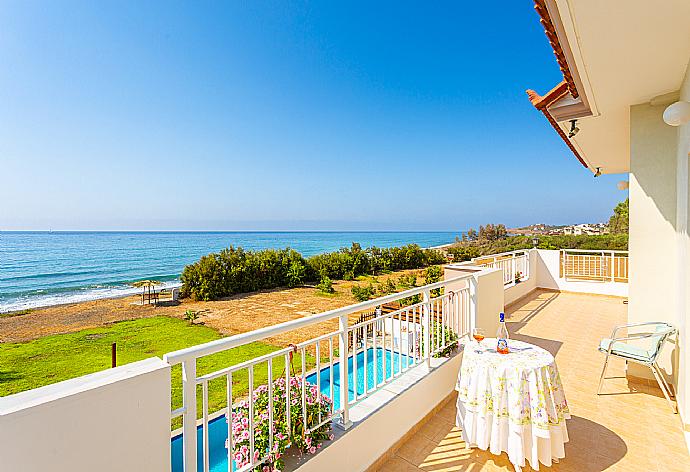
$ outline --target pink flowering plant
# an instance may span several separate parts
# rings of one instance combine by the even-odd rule
[[[305,432],[329,417],[332,411],[332,400],[318,391],[317,386],[306,382],[306,419],[307,425],[305,429],[302,402],[302,379],[292,377],[290,381],[290,421],[288,427],[286,401],[287,391],[285,378],[276,379],[273,383],[273,422],[269,419],[269,392],[268,385],[263,385],[255,389],[253,396],[254,436],[254,463],[264,458],[260,468],[263,472],[281,471],[284,467],[283,456],[288,447],[294,446],[304,453],[315,454],[322,446],[322,441],[333,438],[330,421],[319,427]],[[250,416],[249,401],[243,400],[233,408],[232,428],[233,446],[233,458],[237,469],[252,463],[250,443]],[[273,433],[273,444],[271,448],[270,437]]]

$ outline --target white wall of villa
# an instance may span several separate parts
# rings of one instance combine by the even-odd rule
[[[561,291],[627,297],[628,295],[628,284],[620,282],[612,282],[608,280],[597,281],[573,280],[560,276],[560,251],[556,250],[540,250],[533,251],[535,259],[532,266],[535,267],[536,283],[537,287]]]
[[[688,232],[690,216],[690,184],[689,180],[690,140],[690,122],[678,127],[677,166],[678,171],[677,184],[682,190],[677,196],[678,206],[682,209],[678,233],[679,260],[681,264],[678,271],[678,311],[682,320],[678,325],[681,331],[680,344],[685,346],[690,338],[690,327],[687,322],[690,317],[690,276],[688,272],[690,268],[690,238]],[[679,383],[684,387],[678,391],[679,405],[687,431],[690,420],[690,349],[683,348],[678,356],[682,355],[679,372]],[[678,96],[681,101],[690,102],[690,58],[689,58],[685,76]]]
[[[649,102],[630,107],[630,282],[629,322],[656,320],[669,322],[679,328],[679,340],[673,349],[667,348],[660,362],[661,367],[673,382],[677,391],[679,409],[687,428],[690,415],[690,380],[688,373],[690,362],[690,350],[684,348],[690,335],[687,319],[690,313],[690,296],[688,270],[690,266],[690,241],[688,237],[689,204],[688,163],[690,148],[690,122],[674,128],[663,121],[664,110],[677,100],[690,101],[690,69],[687,69],[679,92],[665,94]],[[628,371],[631,375],[650,377],[649,369],[631,365]]]
[[[504,294],[503,275],[501,270],[457,264],[452,264],[445,267],[444,272],[444,280],[452,279],[465,274],[474,273],[475,284],[471,289],[474,305],[473,327],[481,329],[490,336],[497,332],[499,321],[497,314],[504,310]],[[449,284],[448,290],[457,290],[465,287],[467,282],[461,281],[457,285]]]
[[[506,287],[504,291],[504,305],[507,306],[525,296],[537,288],[537,281],[538,277],[537,266],[537,262],[539,258],[537,250],[530,250],[528,254],[530,273],[529,277],[521,283]]]
[[[664,110],[669,103],[658,105],[647,103],[630,107],[630,125],[631,141],[629,190],[630,208],[630,234],[629,238],[630,260],[630,293],[628,317],[630,322],[640,322],[652,319],[679,324],[677,305],[677,297],[669,294],[675,294],[679,288],[677,276],[679,266],[677,238],[676,206],[677,188],[676,182],[677,150],[676,130],[664,123],[662,116]],[[650,377],[649,369],[630,365],[629,371],[632,375]],[[671,354],[668,349],[661,365],[665,371],[672,372]]]
[[[156,357],[145,360],[13,395],[0,398],[0,471],[45,472],[85,472],[89,471],[110,472],[135,471],[170,472],[170,366]]]
[[[546,0],[546,10],[538,10],[548,34],[557,35],[554,49],[568,86],[568,93],[547,106],[547,113],[559,123],[560,130],[567,134],[571,119],[577,119],[578,134],[565,139],[574,153],[592,173],[629,173],[630,222],[629,237],[629,322],[662,321],[671,323],[679,329],[678,340],[666,348],[659,365],[676,387],[678,404],[686,429],[690,432],[690,350],[685,348],[690,338],[690,306],[689,273],[690,265],[688,161],[690,157],[690,121],[687,115],[690,99],[690,40],[687,23],[690,12],[690,1],[649,2],[640,0],[610,3],[604,14],[600,2],[564,0]],[[649,368],[629,364],[628,375],[650,377]],[[671,104],[674,118],[664,122],[664,114]]]
[[[624,282],[605,280],[574,280],[561,276],[561,252],[557,250],[532,249],[528,251],[529,265],[529,277],[518,284],[506,285],[503,293],[504,301],[504,307],[522,298],[537,288],[559,291],[623,297],[628,297],[628,284]]]

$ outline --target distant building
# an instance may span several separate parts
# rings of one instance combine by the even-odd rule
[[[599,235],[608,233],[608,225],[601,223],[591,224],[585,223],[587,224],[582,224],[567,226],[562,229],[562,234],[567,235]]]

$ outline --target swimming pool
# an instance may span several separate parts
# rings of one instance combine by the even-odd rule
[[[366,354],[367,383],[368,390],[374,389],[374,369],[376,364],[376,378],[379,384],[384,381],[384,371],[383,367],[384,351],[386,360],[385,379],[389,380],[395,374],[413,363],[413,359],[403,354],[381,348],[377,348],[374,356],[374,348],[368,348]],[[227,437],[227,425],[224,415],[209,421],[209,471],[214,472],[226,472],[228,468],[225,444]],[[182,435],[177,435],[171,439],[172,472],[183,472],[182,443]],[[357,354],[357,383],[356,390],[358,395],[362,395],[364,391],[364,381],[365,354],[363,350]],[[336,362],[333,366],[333,400],[335,409],[340,408],[340,364]],[[326,366],[319,371],[321,393],[330,397],[330,366]],[[201,425],[197,429],[197,448],[198,470],[203,470],[203,442]],[[349,381],[348,396],[350,401],[354,399],[354,387],[353,356],[349,356],[348,361],[348,375]],[[317,371],[307,377],[307,382],[317,384]]]

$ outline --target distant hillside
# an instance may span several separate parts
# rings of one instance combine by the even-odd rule
[[[564,235],[600,235],[609,233],[609,225],[605,223],[584,223],[572,225],[557,226],[542,224],[536,224],[520,228],[509,229],[508,234],[515,236],[519,235],[532,236],[549,235],[553,236]],[[616,233],[622,233],[625,231],[619,231]]]
[[[523,249],[529,249],[533,247],[535,242],[538,249],[573,249],[596,250],[628,250],[628,234],[622,234],[582,234],[554,235],[544,234],[536,235],[537,241],[532,240],[536,236],[520,235],[507,236],[495,239],[485,239],[463,240],[457,241],[448,247],[444,247],[443,251],[455,261],[463,261],[482,256]]]
[[[512,228],[508,229],[508,232],[513,235],[524,235],[545,234],[549,234],[550,232],[557,231],[565,226],[547,225],[549,224],[539,223],[523,227],[516,228]]]

